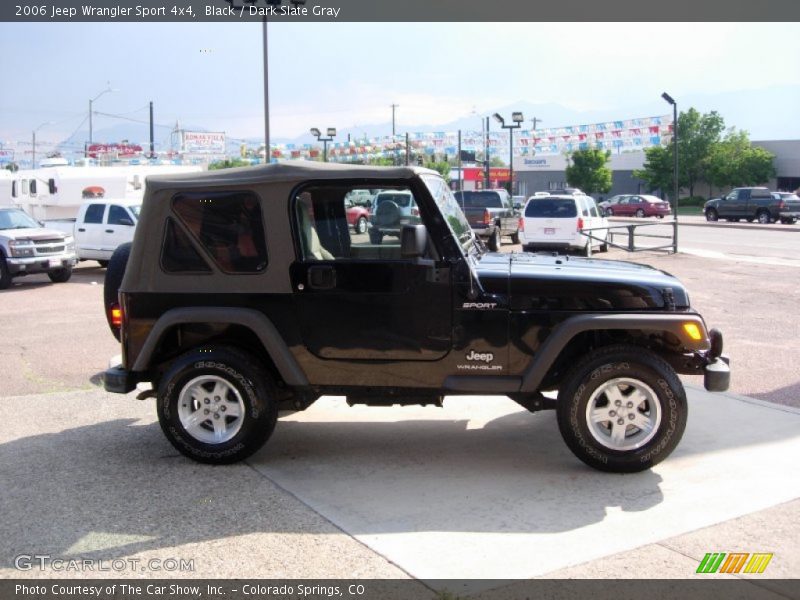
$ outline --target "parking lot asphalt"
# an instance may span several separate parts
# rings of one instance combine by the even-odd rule
[[[794,464],[800,442],[796,370],[778,356],[796,356],[796,332],[785,321],[785,301],[798,293],[783,267],[772,265],[756,271],[738,262],[709,261],[692,256],[644,254],[634,258],[674,273],[689,286],[693,302],[710,323],[726,332],[726,350],[734,357],[733,394],[706,394],[690,377],[690,417],[686,437],[673,456],[650,472],[627,476],[595,473],[573,458],[560,439],[550,413],[530,414],[503,400],[447,399],[444,409],[410,407],[401,409],[344,408],[336,398],[325,398],[309,410],[281,420],[272,441],[247,463],[219,468],[195,464],[177,454],[160,433],[152,402],[108,394],[96,387],[110,355],[119,352],[100,311],[104,271],[88,263],[80,266],[70,283],[52,286],[44,277],[21,280],[0,295],[0,338],[13,342],[0,345],[0,407],[9,418],[0,435],[0,507],[0,577],[92,577],[82,572],[15,570],[13,557],[26,553],[48,553],[55,557],[193,559],[195,571],[103,572],[118,577],[413,578],[421,595],[430,593],[440,577],[691,578],[706,552],[770,552],[775,555],[764,575],[752,580],[767,595],[768,578],[800,578],[798,527],[800,512],[800,475]],[[771,401],[765,405],[738,393]]]

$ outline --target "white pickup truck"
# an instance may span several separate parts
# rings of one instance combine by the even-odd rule
[[[29,274],[46,273],[53,282],[58,283],[69,281],[72,273],[72,268],[77,262],[73,236],[69,234],[44,227],[21,209],[2,207],[0,211],[0,289],[5,289],[10,286],[12,278]]]
[[[78,260],[95,260],[105,267],[114,251],[120,244],[131,242],[139,216],[141,200],[92,199],[81,205],[76,219],[58,220],[49,220],[45,222],[46,226],[74,235]]]

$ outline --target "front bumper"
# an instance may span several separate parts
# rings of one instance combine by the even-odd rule
[[[705,389],[711,392],[722,392],[728,390],[730,382],[730,374],[729,357],[722,355],[704,367],[704,385]]]
[[[44,257],[40,256],[36,257],[10,257],[6,258],[6,263],[9,271],[12,276],[26,274],[46,273],[63,268],[74,267],[77,263],[77,259],[74,254],[70,255],[66,254]]]

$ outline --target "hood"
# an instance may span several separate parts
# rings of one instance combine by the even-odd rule
[[[21,228],[15,229],[0,230],[0,234],[8,239],[21,240],[41,241],[54,240],[64,240],[67,236],[64,232],[56,230],[43,228]]]
[[[621,311],[680,310],[689,308],[689,298],[684,286],[672,275],[649,266],[625,262],[574,257],[561,255],[522,253],[509,254],[491,253],[483,256],[476,269],[486,292],[497,294],[508,294],[512,310]],[[507,288],[501,292],[501,272],[507,281]]]

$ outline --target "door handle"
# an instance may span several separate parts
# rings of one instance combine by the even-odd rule
[[[114,230],[112,229],[108,229],[104,231],[107,233],[114,233]]]
[[[85,228],[79,228],[78,231],[81,232],[85,232]]]
[[[319,266],[311,266],[308,271],[308,283],[310,288],[320,290],[335,289],[337,281],[335,268],[330,265],[321,265]]]

